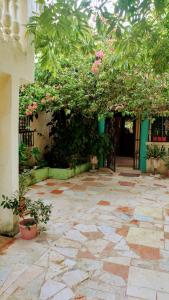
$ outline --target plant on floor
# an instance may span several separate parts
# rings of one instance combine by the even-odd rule
[[[165,160],[166,154],[166,152],[164,146],[151,145],[150,147],[149,145],[147,146],[146,159],[149,160],[150,158],[151,162],[151,166],[154,170],[154,172],[155,174],[159,166],[160,160]]]
[[[0,204],[1,208],[8,209],[12,210],[13,214],[18,216],[22,219],[19,223],[20,230],[22,238],[25,239],[30,239],[34,238],[37,234],[37,225],[42,223],[46,224],[49,220],[51,212],[51,205],[46,204],[45,205],[41,199],[36,200],[32,200],[27,197],[26,194],[28,190],[27,182],[28,176],[28,172],[24,172],[24,173],[20,175],[19,188],[19,190],[10,197],[3,195],[2,196],[2,201]],[[28,217],[25,216],[30,216]]]
[[[159,147],[159,146],[156,145],[150,146],[149,145],[147,146],[146,159],[163,159],[163,161],[166,155],[166,152],[164,146]]]

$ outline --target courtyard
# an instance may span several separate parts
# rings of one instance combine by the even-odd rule
[[[28,241],[21,239],[19,234],[14,238],[0,237],[0,300],[39,300],[78,300],[134,300],[138,299],[157,300],[169,300],[169,204],[168,200],[169,194],[169,187],[168,180],[154,176],[143,175],[132,170],[114,173],[107,169],[101,169],[95,173],[87,172],[65,181],[50,179],[41,182],[32,186],[27,194],[33,199],[41,198],[47,203],[52,203],[52,214],[50,220],[45,229],[34,240]]]

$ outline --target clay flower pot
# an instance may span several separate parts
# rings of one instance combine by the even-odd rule
[[[158,138],[157,136],[153,136],[152,139],[153,142],[155,142],[159,139]]]
[[[37,225],[34,220],[35,219],[30,218],[29,219],[25,219],[19,222],[19,227],[22,239],[27,240],[29,240],[35,238],[37,235]]]

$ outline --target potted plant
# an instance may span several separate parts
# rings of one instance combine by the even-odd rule
[[[154,146],[147,146],[147,152],[146,156],[147,160],[150,160],[154,170],[154,175],[157,171],[159,166],[160,159],[163,159],[164,160],[165,155],[166,157],[166,152],[164,146],[160,147],[156,145],[152,145]]]
[[[26,184],[27,174],[25,171],[24,173],[20,175],[19,190],[19,192],[17,192],[10,197],[3,195],[2,196],[2,201],[0,205],[5,209],[6,208],[12,210],[14,215],[18,215],[20,217],[19,226],[20,231],[21,235],[22,238],[28,240],[32,239],[37,236],[38,228],[38,224],[42,223],[46,224],[49,220],[51,212],[51,205],[45,205],[42,200],[38,199],[39,200],[34,201],[25,196],[26,193],[28,189]]]

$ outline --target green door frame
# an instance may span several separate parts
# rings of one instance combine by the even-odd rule
[[[104,135],[105,131],[105,118],[101,117],[99,118],[98,119],[98,132],[100,136]],[[98,158],[99,160],[99,167],[104,167],[104,161],[105,159],[103,154],[102,156]]]
[[[142,172],[146,172],[146,150],[147,152],[146,142],[148,142],[149,126],[149,121],[148,119],[144,119],[141,123],[141,127],[140,144],[140,169]]]

